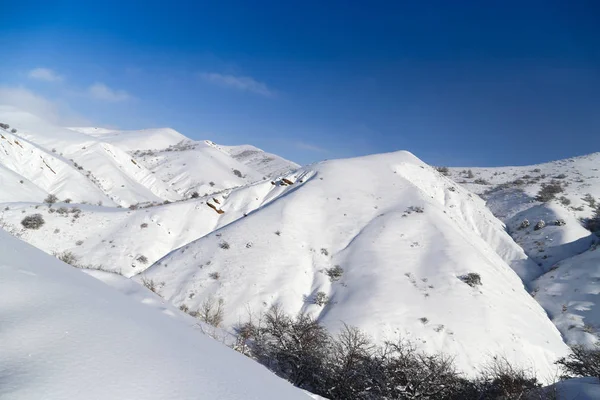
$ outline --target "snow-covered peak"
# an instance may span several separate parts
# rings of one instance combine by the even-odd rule
[[[545,378],[554,370],[553,360],[567,351],[559,333],[547,318],[543,310],[525,290],[515,270],[526,279],[539,275],[538,269],[504,231],[503,226],[485,207],[482,201],[439,174],[407,151],[323,162],[299,170],[273,182],[273,186],[285,188],[286,192],[243,218],[175,251],[144,272],[144,278],[165,283],[160,293],[175,304],[195,309],[210,297],[223,299],[226,306],[225,326],[232,326],[247,318],[250,311],[257,316],[273,304],[281,304],[291,315],[301,311],[311,313],[335,333],[343,322],[361,328],[379,341],[405,336],[419,341],[424,349],[452,353],[462,371],[473,372],[492,354],[502,354],[519,364],[533,367]],[[464,283],[468,274],[477,274],[482,285]]]

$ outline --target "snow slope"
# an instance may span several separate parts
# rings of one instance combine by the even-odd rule
[[[584,200],[587,194],[600,203],[600,152],[588,155],[531,166],[486,168],[449,168],[449,177],[474,192],[481,195],[494,215],[505,222],[515,241],[523,247],[529,256],[541,265],[546,270],[559,261],[587,250],[593,242],[593,236],[581,226],[580,219],[589,217],[595,212],[589,201]],[[540,202],[535,199],[543,184],[553,183],[561,185],[563,191],[557,194],[554,200],[544,203]],[[532,226],[519,233],[519,227],[524,220],[528,220]],[[538,232],[534,231],[534,226],[540,221],[544,221],[546,226]],[[565,226],[556,226],[554,221],[564,219]],[[468,170],[472,171],[472,177],[468,177]]]
[[[409,153],[399,152],[353,159],[328,161],[304,168],[286,178],[293,183],[285,194],[268,204],[200,239],[175,251],[149,268],[142,277],[161,283],[160,294],[176,305],[185,304],[192,311],[209,298],[223,298],[226,306],[225,326],[231,326],[248,317],[248,310],[257,315],[273,304],[280,303],[290,314],[302,311],[312,313],[333,332],[338,330],[342,321],[361,328],[378,340],[394,339],[401,335],[420,341],[424,349],[454,354],[459,368],[472,373],[492,355],[503,354],[517,363],[535,368],[543,380],[554,374],[553,360],[567,351],[559,333],[546,316],[544,311],[526,291],[515,270],[526,279],[539,275],[538,266],[530,262],[480,200],[441,175]],[[469,273],[479,273],[483,285],[471,287],[459,278]],[[344,270],[339,280],[331,280],[325,272],[338,265]],[[325,306],[314,304],[318,292],[323,292],[330,300]],[[274,183],[286,185],[284,180]]]
[[[185,197],[189,197],[194,191],[202,195],[215,193],[225,189],[237,187],[263,180],[263,175],[205,142],[186,141],[159,151],[139,151],[133,153],[137,160],[153,172],[158,177],[174,190]]]
[[[162,313],[153,308],[136,303],[99,281],[54,259],[0,230],[0,276],[0,341],[2,345],[0,399],[142,399],[173,400],[196,399],[309,399],[307,395],[274,375],[258,364],[194,330],[179,320],[172,310]]]
[[[591,249],[581,254],[564,260],[558,263],[548,272],[534,282],[533,291],[536,299],[548,312],[549,316],[561,332],[568,344],[582,344],[592,347],[600,338],[600,250],[594,245]]]
[[[238,219],[291,190],[291,186],[272,185],[269,181],[241,188],[225,191],[219,194],[171,204],[133,210],[103,207],[88,205],[58,203],[51,207],[32,203],[0,203],[0,218],[7,228],[19,235],[22,239],[50,254],[68,251],[74,253],[79,259],[80,264],[91,265],[130,276],[143,272],[147,267],[173,250],[180,247]],[[45,224],[37,230],[24,229],[20,222],[26,215],[42,213]],[[224,212],[220,215],[209,204]]]
[[[541,276],[531,283],[532,292],[561,332],[567,343],[591,345],[600,338],[600,309],[599,305],[600,253],[596,249],[599,238],[583,227],[581,220],[590,217],[600,202],[600,152],[588,155],[543,164],[521,167],[471,168],[472,177],[467,177],[469,170],[462,168],[450,168],[450,176],[464,186],[480,194],[486,201],[487,205],[494,214],[505,222],[509,233],[518,244],[522,246],[526,253],[541,266]],[[563,190],[552,200],[543,203],[535,199],[543,185],[552,183],[560,185]],[[544,225],[540,230],[535,227],[542,220]],[[530,226],[525,226],[523,221],[528,221]]]

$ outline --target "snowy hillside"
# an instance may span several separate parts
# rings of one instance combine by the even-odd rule
[[[5,227],[29,243],[51,254],[71,252],[78,258],[78,264],[97,267],[129,276],[141,273],[154,262],[176,249],[238,219],[291,190],[291,186],[272,185],[269,181],[187,201],[145,208],[129,209],[58,203],[52,206],[28,203],[6,203],[0,206],[0,220]],[[38,213],[42,215],[45,223],[39,229],[26,229],[21,224],[22,218]]]
[[[593,237],[589,231],[583,228],[580,220],[591,217],[600,199],[600,153],[537,165],[520,167],[476,168],[450,168],[449,177],[472,191],[481,195],[494,215],[505,222],[515,241],[521,245],[530,257],[547,269],[560,260],[576,255],[588,249],[592,243]],[[537,200],[543,187],[547,187],[545,198]],[[544,225],[542,229],[534,230],[536,224],[542,220]],[[521,227],[525,219],[530,223],[528,227]]]
[[[600,333],[600,286],[597,282],[599,274],[600,254],[595,248],[600,239],[586,228],[586,219],[591,218],[600,207],[600,153],[537,165],[520,167],[478,168],[451,168],[448,175],[469,189],[481,195],[493,213],[506,223],[508,231],[516,242],[521,245],[530,258],[540,264],[543,274],[530,287],[535,297],[546,310],[569,344],[581,344],[590,345],[597,340]]]
[[[309,399],[307,395],[280,379],[258,364],[204,335],[184,321],[176,310],[166,309],[162,314],[154,307],[136,303],[92,277],[70,267],[0,231],[0,252],[2,259],[0,266],[0,318],[3,328],[0,332],[2,346],[0,398],[5,399],[146,399],[261,399]]]
[[[538,266],[528,260],[481,201],[408,153],[399,152],[354,159],[329,161],[305,168],[275,183],[292,187],[284,196],[197,241],[183,247],[153,265],[139,278],[160,283],[160,294],[173,303],[195,309],[208,299],[223,299],[225,306],[225,326],[232,326],[248,318],[248,312],[259,314],[275,303],[280,303],[292,314],[301,311],[312,313],[333,332],[337,331],[342,321],[357,326],[379,340],[397,338],[398,334],[417,340],[426,349],[455,355],[459,368],[472,372],[492,354],[504,354],[513,361],[538,369],[541,378],[548,378],[554,371],[552,361],[567,351],[559,333],[546,316],[543,309],[529,296],[514,269],[526,279],[539,275]],[[477,274],[482,282],[471,282],[468,274]]]

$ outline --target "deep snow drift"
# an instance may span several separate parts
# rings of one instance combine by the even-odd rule
[[[142,399],[173,400],[194,399],[309,399],[307,395],[274,375],[260,365],[211,339],[184,323],[170,309],[161,315],[155,308],[136,303],[97,280],[0,231],[0,276],[0,341],[2,345],[0,398],[5,399]]]

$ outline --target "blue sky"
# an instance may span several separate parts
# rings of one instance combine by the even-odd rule
[[[271,1],[111,1],[31,1],[7,2],[1,0],[3,17],[0,26],[0,102],[12,101],[63,124],[87,124],[128,129],[169,126],[194,139],[210,139],[223,144],[249,143],[301,163],[404,149],[435,165],[484,166],[534,163],[600,151],[600,5],[594,1],[368,1],[311,1],[293,2]]]

